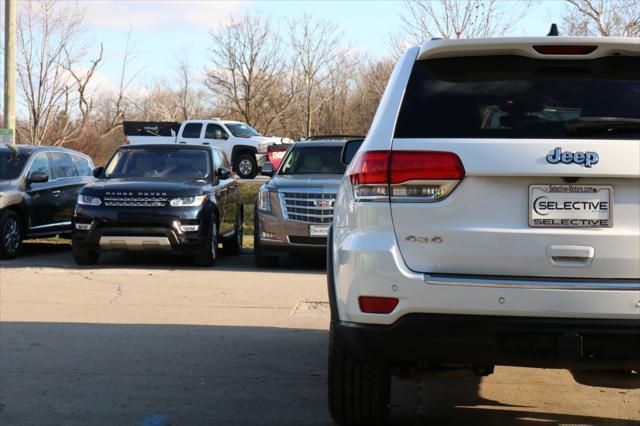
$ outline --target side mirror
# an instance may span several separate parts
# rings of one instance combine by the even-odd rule
[[[49,180],[49,176],[45,173],[40,171],[35,171],[31,173],[27,179],[27,183],[31,184],[32,183],[44,183],[48,181]]]
[[[93,175],[95,178],[99,178],[102,174],[104,170],[104,167],[100,166],[93,169]]]
[[[275,171],[274,164],[270,162],[266,162],[262,165],[261,170],[261,174],[265,176],[269,176],[270,177],[274,175]]]
[[[216,176],[220,179],[226,179],[230,178],[231,174],[231,171],[228,169],[223,167],[219,167],[216,172]]]
[[[346,142],[344,146],[342,151],[340,160],[343,164],[348,165],[352,161],[360,147],[364,141],[363,139],[353,139],[355,140],[350,140]]]

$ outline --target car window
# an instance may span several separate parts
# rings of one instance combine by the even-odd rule
[[[226,133],[223,128],[219,125],[215,124],[207,124],[205,132],[205,138],[208,139],[225,139]]]
[[[92,167],[90,163],[86,158],[76,155],[72,155],[72,159],[76,169],[78,176],[92,176]]]
[[[14,179],[18,177],[23,169],[26,162],[29,156],[23,153],[17,154],[11,150],[2,150],[0,153],[0,180],[5,180]]]
[[[342,146],[326,146],[322,147],[304,146],[293,146],[289,151],[278,174],[281,175],[306,174],[344,174],[346,167],[340,160],[342,150]]]
[[[35,155],[32,163],[30,167],[28,172],[28,176],[35,172],[39,172],[44,173],[50,178],[48,179],[53,179],[53,174],[52,176],[49,156],[45,153],[40,153]]]
[[[212,155],[213,159],[214,169],[215,170],[217,171],[221,166],[222,168],[222,162],[220,154],[217,150],[212,150]]]
[[[105,175],[107,179],[116,178],[174,179],[178,180],[189,179],[197,180],[208,179],[211,175],[211,158],[206,150],[162,148],[137,148],[133,149],[120,150],[107,165]]]
[[[76,177],[77,175],[76,170],[70,155],[63,153],[50,153],[51,167],[54,179]]]
[[[202,127],[202,123],[190,123],[186,124],[183,130],[182,135],[183,138],[200,138]]]
[[[222,161],[222,167],[227,168],[225,169],[231,170],[232,167],[225,153],[221,151],[218,151]]]
[[[640,116],[640,58],[618,56],[589,60],[543,60],[512,56],[477,57],[437,59],[415,62],[397,121],[395,138],[541,138],[550,139],[604,137],[608,139],[637,139],[640,135],[640,127],[636,124]],[[613,130],[602,123],[612,119],[626,121]]]
[[[232,134],[236,137],[248,137],[259,136],[261,134],[247,124],[243,123],[225,123],[226,126]]]

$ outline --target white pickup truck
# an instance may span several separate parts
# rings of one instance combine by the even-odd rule
[[[249,179],[254,178],[258,173],[260,164],[266,160],[268,147],[273,144],[282,142],[283,138],[277,137],[265,137],[245,123],[216,119],[207,120],[187,120],[180,123],[176,122],[154,122],[124,121],[125,144],[146,144],[171,143],[209,145],[223,150],[231,161],[234,170],[240,178]]]

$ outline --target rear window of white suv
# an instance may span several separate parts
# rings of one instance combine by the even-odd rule
[[[417,61],[414,65],[400,111],[395,132],[395,138],[529,138],[638,139],[640,135],[640,57],[612,57],[590,60],[541,60],[515,56],[485,56]]]

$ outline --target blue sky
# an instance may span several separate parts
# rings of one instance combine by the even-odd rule
[[[145,68],[135,82],[135,86],[143,87],[156,78],[175,79],[175,61],[178,56],[187,56],[196,72],[200,72],[207,63],[207,46],[209,42],[209,30],[221,26],[229,14],[260,11],[281,24],[282,37],[286,37],[286,19],[298,19],[306,13],[316,18],[330,20],[336,23],[344,33],[344,40],[357,49],[373,56],[383,56],[389,53],[389,37],[401,27],[400,15],[404,7],[402,1],[340,1],[336,0],[294,1],[267,0],[257,1],[232,1],[198,0],[166,1],[142,0],[81,0],[86,10],[88,37],[97,46],[101,41],[105,48],[105,57],[98,77],[101,88],[113,88],[117,86],[120,63],[129,29],[136,54],[129,71]],[[539,1],[519,24],[513,35],[544,35],[548,30],[551,20],[558,21],[566,4],[560,0]]]

